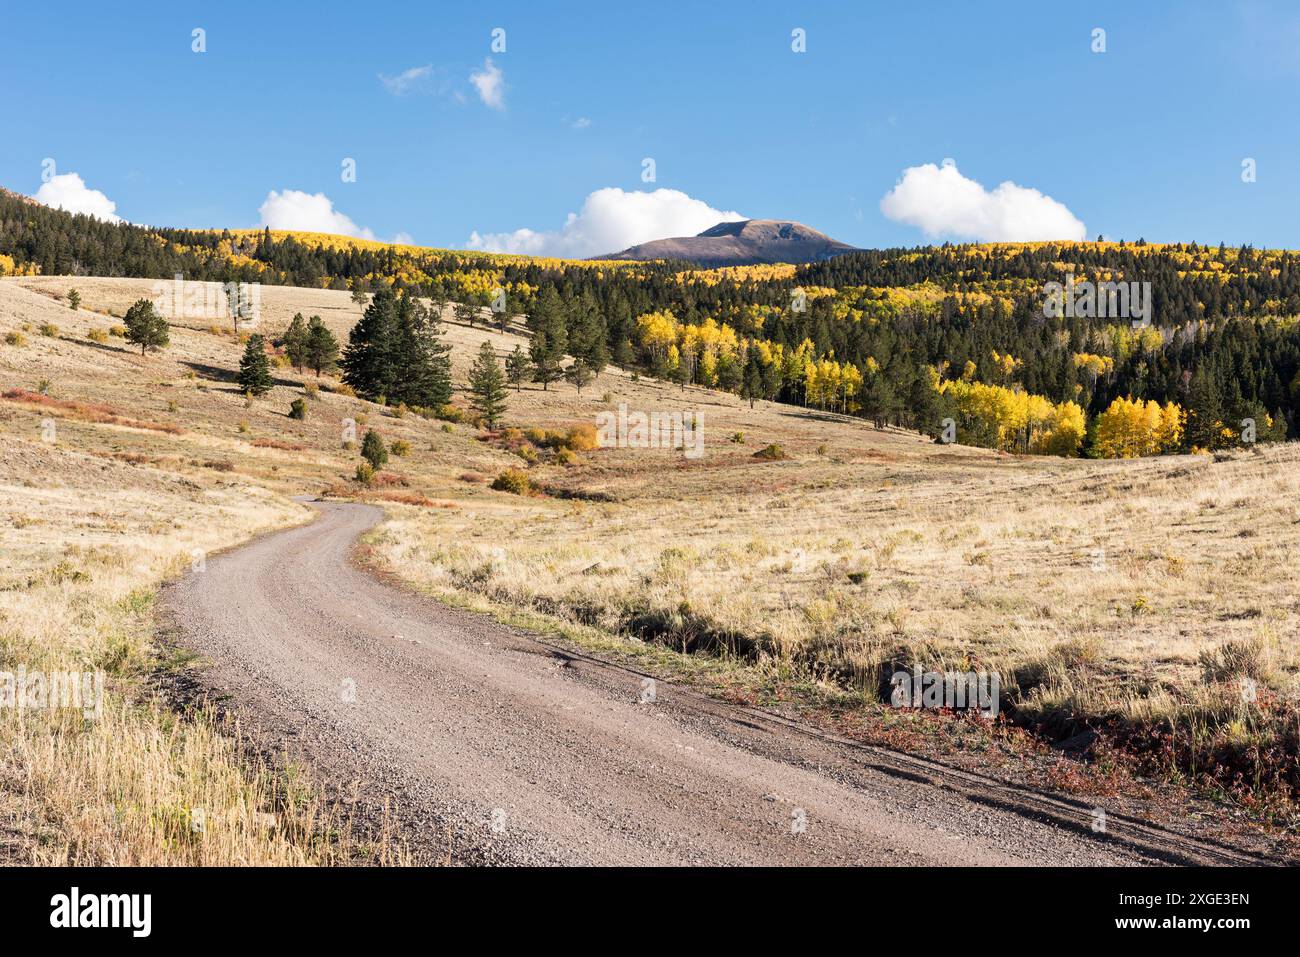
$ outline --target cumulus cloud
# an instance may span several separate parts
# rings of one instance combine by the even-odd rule
[[[285,190],[281,193],[272,189],[259,209],[261,225],[276,230],[308,231],[352,236],[372,240],[377,238],[370,229],[357,226],[347,215],[335,209],[331,200],[323,193],[310,194],[296,190]]]
[[[960,174],[954,162],[947,160],[940,166],[926,164],[906,169],[895,187],[881,199],[880,209],[888,219],[919,227],[929,237],[947,236],[980,241],[1017,241],[1082,240],[1086,238],[1086,227],[1066,206],[1036,190],[1005,181],[989,192],[979,183]]]
[[[429,64],[406,70],[394,76],[379,75],[379,78],[389,92],[398,97],[414,91],[418,91],[426,87],[433,74],[433,66]]]
[[[44,205],[74,213],[85,213],[111,224],[125,221],[115,214],[116,206],[103,192],[88,188],[80,176],[74,172],[53,176],[38,189],[35,199]]]
[[[747,218],[734,211],[720,211],[678,190],[628,191],[611,187],[597,190],[588,195],[579,213],[570,213],[559,231],[539,231],[523,228],[507,233],[471,234],[468,247],[486,251],[566,258],[581,258],[620,251],[630,246],[658,239],[694,235],[722,221],[738,221]]]
[[[499,110],[504,109],[504,98],[505,88],[502,70],[494,64],[491,58],[486,58],[483,70],[472,72],[469,79],[476,89],[482,102],[490,108]]]

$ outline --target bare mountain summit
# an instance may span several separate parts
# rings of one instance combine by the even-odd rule
[[[657,259],[684,260],[706,268],[725,266],[782,263],[797,264],[820,261],[857,250],[805,225],[789,221],[753,219],[743,221],[723,222],[694,236],[657,240],[637,245],[623,251],[592,258],[616,260],[650,260]]]

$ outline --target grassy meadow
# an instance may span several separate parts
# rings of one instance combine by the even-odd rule
[[[1276,445],[1217,454],[1106,462],[1022,457],[956,446],[834,415],[655,382],[610,368],[579,395],[569,383],[511,391],[506,431],[488,435],[470,424],[404,414],[336,392],[336,380],[277,366],[271,393],[248,401],[232,380],[243,346],[227,318],[174,318],[167,350],[143,358],[112,331],[131,302],[151,295],[151,280],[38,277],[0,280],[0,417],[7,443],[0,467],[0,668],[105,670],[110,693],[98,720],[64,712],[0,714],[0,814],[8,822],[0,860],[83,863],[321,863],[400,858],[400,848],[354,841],[297,777],[249,760],[230,728],[201,717],[179,717],[152,698],[156,673],[183,666],[155,641],[152,599],[159,584],[214,551],[311,516],[292,496],[326,493],[384,504],[391,519],[370,537],[370,559],[415,586],[482,609],[579,625],[605,643],[743,670],[745,681],[802,687],[839,707],[875,707],[895,667],[998,670],[1008,716],[1054,740],[1093,726],[1122,737],[1156,730],[1170,735],[1165,770],[1238,802],[1276,804],[1297,785],[1297,547],[1300,537],[1300,448]],[[631,410],[698,412],[706,443],[699,459],[663,449],[607,448],[559,454],[541,431],[587,426],[624,404]],[[345,292],[264,286],[259,323],[240,329],[277,337],[295,312],[321,316],[343,343],[360,310]],[[345,443],[370,428],[409,447],[366,489],[351,480],[359,458]],[[472,355],[486,338],[504,356],[523,336],[448,322],[458,406]],[[538,495],[492,491],[490,481],[509,468],[524,470]],[[288,418],[291,401],[307,396],[306,420]],[[63,296],[75,286],[82,304],[74,311]]]

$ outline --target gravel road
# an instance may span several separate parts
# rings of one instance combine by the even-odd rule
[[[756,709],[738,708],[551,645],[542,640],[383,582],[350,560],[357,537],[383,519],[380,509],[354,504],[311,503],[320,513],[315,523],[264,537],[207,561],[205,568],[165,588],[162,605],[175,641],[206,659],[199,685],[274,747],[304,762],[333,798],[345,801],[364,822],[386,806],[419,861],[467,864],[830,865],[1252,863],[1245,855],[1113,815],[1104,834],[1094,834],[1090,804],[1031,791],[917,758],[837,740]]]

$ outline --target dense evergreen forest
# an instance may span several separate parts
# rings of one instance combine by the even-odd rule
[[[1300,254],[1192,244],[1076,243],[969,245],[863,251],[804,266],[760,266],[702,270],[685,263],[572,262],[393,246],[307,234],[179,230],[106,223],[57,211],[0,190],[0,274],[60,274],[257,282],[391,293],[494,309],[498,318],[525,315],[534,334],[534,377],[545,385],[562,377],[564,354],[596,371],[609,361],[678,383],[725,388],[745,396],[810,405],[1011,451],[1107,455],[1136,455],[1295,437],[1300,392]],[[1047,314],[1047,288],[1074,279],[1149,284],[1150,321]]]

